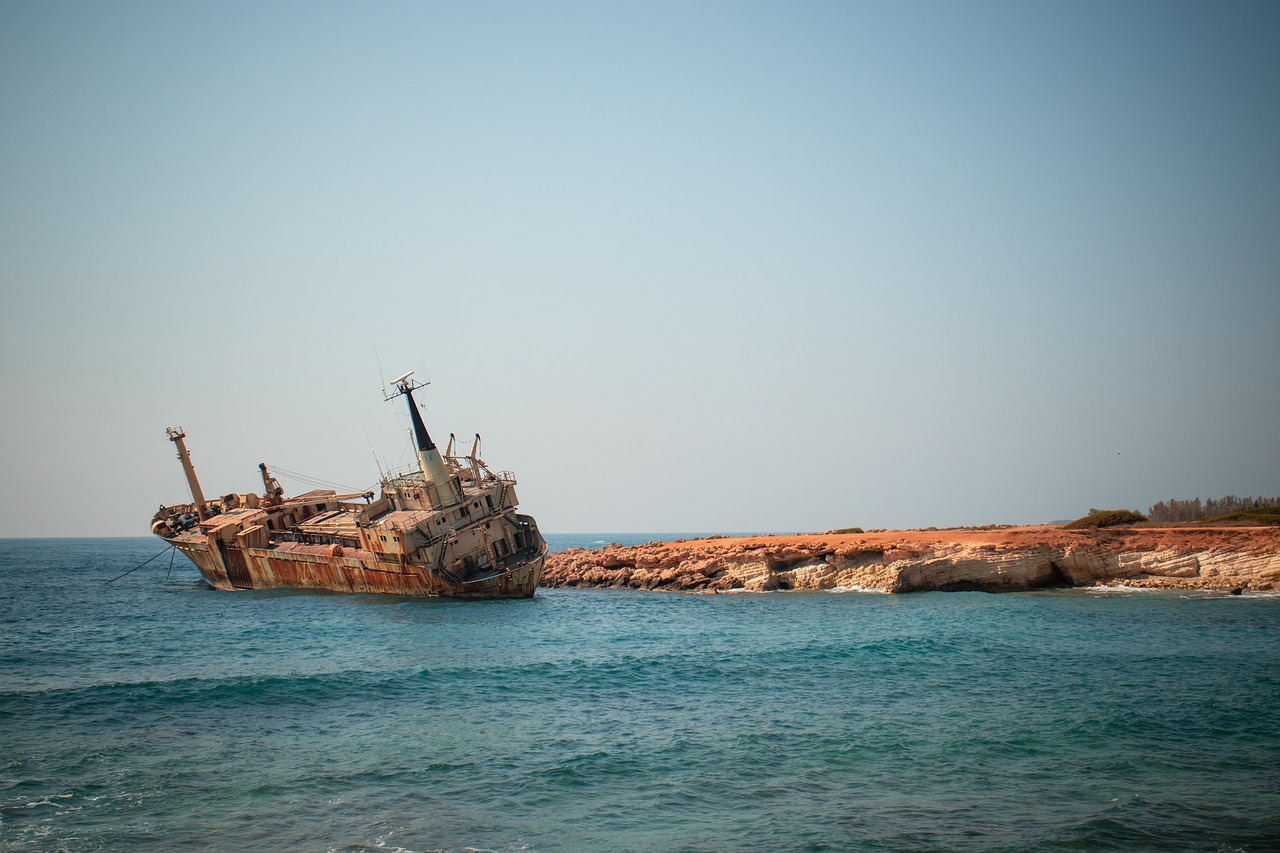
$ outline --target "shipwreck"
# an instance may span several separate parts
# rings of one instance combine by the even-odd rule
[[[264,493],[222,494],[215,500],[205,500],[179,426],[166,429],[169,440],[174,444],[191,492],[192,502],[160,507],[153,517],[151,531],[187,556],[210,585],[221,590],[288,588],[329,590],[338,592],[444,596],[467,599],[523,598],[535,594],[548,550],[532,516],[517,513],[516,478],[509,472],[492,472],[480,457],[480,436],[476,435],[468,455],[455,455],[453,435],[443,455],[432,440],[413,396],[422,386],[408,372],[392,382],[395,390],[385,399],[406,398],[418,463],[409,469],[382,474],[378,498],[372,491],[345,494],[323,489],[288,497],[265,463],[259,464]]]

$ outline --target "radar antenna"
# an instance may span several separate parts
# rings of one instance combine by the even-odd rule
[[[392,394],[386,394],[384,388],[384,400],[389,401],[400,396],[411,393],[413,391],[430,384],[429,382],[419,382],[412,377],[415,371],[411,370],[392,380],[391,384],[397,389]]]

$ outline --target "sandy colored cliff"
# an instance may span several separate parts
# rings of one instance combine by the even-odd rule
[[[1058,586],[1124,585],[1191,589],[1244,590],[1280,589],[1280,528],[1116,528],[1072,532],[1056,526],[895,531],[861,534],[817,534],[734,539],[716,538],[629,546],[611,545],[599,550],[574,549],[549,556],[541,585],[552,587],[604,587],[681,591],[706,591],[856,588],[889,592],[937,590],[1013,591]]]

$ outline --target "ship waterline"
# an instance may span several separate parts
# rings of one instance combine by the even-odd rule
[[[175,537],[171,543],[194,563],[209,584],[222,590],[284,588],[317,589],[356,593],[382,593],[404,595],[440,595],[464,598],[506,598],[531,596],[539,583],[545,557],[545,548],[514,554],[513,559],[478,576],[461,577],[446,570],[429,568],[411,561],[387,561],[381,554],[361,548],[345,548],[340,544],[309,544],[305,541],[269,541],[266,547],[245,547],[237,532],[232,539],[222,539],[216,534],[191,534]],[[517,516],[525,520],[536,536],[536,529],[530,516]]]
[[[160,508],[152,520],[152,531],[189,557],[210,585],[222,590],[286,588],[481,599],[530,597],[535,593],[548,549],[532,516],[517,513],[516,480],[509,472],[492,472],[479,456],[480,439],[477,435],[467,456],[454,455],[454,437],[443,454],[432,441],[412,394],[420,386],[406,374],[396,380],[394,396],[407,398],[419,458],[417,468],[383,476],[379,498],[371,492],[340,494],[333,490],[315,490],[288,499],[265,463],[259,465],[264,493],[231,493],[206,501],[185,446],[185,432],[180,428],[168,429],[192,493],[192,502]]]

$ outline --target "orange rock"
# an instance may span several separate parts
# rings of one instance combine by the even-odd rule
[[[1083,532],[1044,527],[997,527],[729,539],[695,540],[628,547],[612,545],[598,551],[573,550],[548,556],[542,582],[546,586],[589,586],[681,590],[869,588],[900,592],[928,589],[983,589],[998,591],[1034,588],[1047,585],[1089,585],[1119,582],[1133,585],[1225,590],[1280,588],[1280,528],[1115,528]]]

